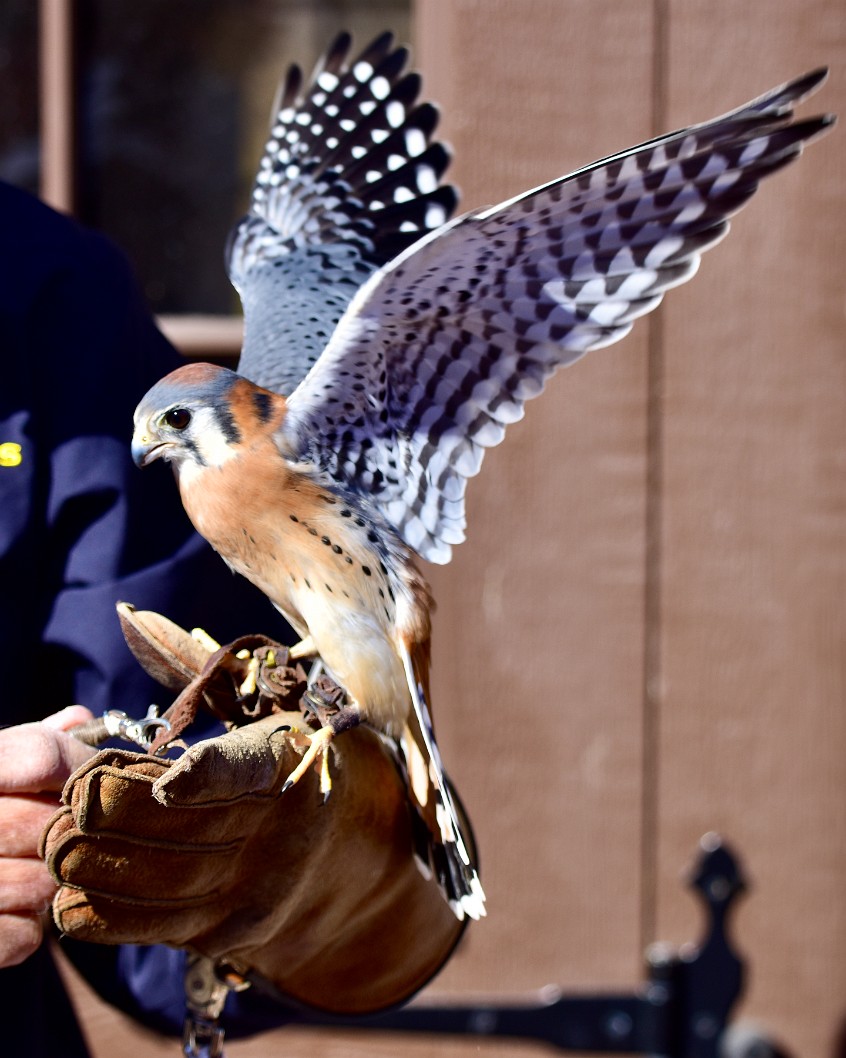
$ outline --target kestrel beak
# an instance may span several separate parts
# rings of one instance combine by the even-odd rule
[[[157,438],[149,436],[143,429],[137,429],[133,436],[131,446],[132,458],[137,467],[143,468],[160,457],[163,453],[164,443]]]

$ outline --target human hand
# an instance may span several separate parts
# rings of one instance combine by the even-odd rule
[[[92,718],[90,710],[75,704],[39,721],[0,730],[0,968],[19,964],[36,951],[43,937],[42,913],[48,909],[57,887],[37,852],[39,839],[44,826],[59,805],[59,794],[72,772],[96,752],[67,733],[71,728]]]

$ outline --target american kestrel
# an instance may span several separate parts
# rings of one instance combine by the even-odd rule
[[[727,232],[730,218],[754,192],[760,179],[797,157],[805,143],[832,123],[828,116],[793,122],[792,106],[822,83],[824,70],[809,74],[715,120],[649,141],[509,200],[442,225],[437,214],[448,207],[436,188],[446,155],[425,144],[435,120],[417,121],[396,77],[397,55],[382,38],[347,68],[345,38],[302,95],[291,77],[259,175],[251,213],[235,232],[229,270],[245,304],[246,342],[238,373],[202,363],[182,367],[154,386],[136,410],[133,452],[140,466],[161,458],[172,462],[185,508],[198,530],[233,568],[258,585],[314,649],[346,693],[349,705],[316,734],[302,768],[324,753],[334,733],[363,719],[395,737],[406,750],[410,790],[433,829],[438,877],[458,917],[484,915],[484,898],[441,764],[427,709],[431,594],[414,561],[449,562],[452,546],[463,541],[465,482],[479,471],[485,449],[496,444],[557,368],[619,339],[672,288],[694,275],[701,254]],[[408,204],[416,228],[399,223],[415,240],[356,287],[379,248],[382,218]]]

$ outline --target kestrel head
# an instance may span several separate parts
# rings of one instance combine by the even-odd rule
[[[200,466],[219,465],[234,454],[233,447],[242,442],[241,431],[234,418],[231,405],[232,390],[237,384],[251,385],[227,368],[202,363],[186,365],[174,371],[154,385],[140,402],[135,412],[132,456],[137,465],[143,467],[160,458],[174,463],[175,470],[188,460]]]

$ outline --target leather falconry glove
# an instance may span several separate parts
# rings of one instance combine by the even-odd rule
[[[62,806],[45,827],[41,852],[60,888],[53,901],[53,917],[60,931],[80,940],[104,943],[167,944],[223,962],[244,976],[258,975],[294,1002],[340,1015],[372,1012],[403,1001],[428,982],[447,960],[463,931],[435,883],[422,874],[414,856],[425,857],[425,827],[415,818],[394,752],[381,736],[365,726],[347,732],[334,743],[331,759],[333,794],[324,804],[315,771],[282,794],[282,785],[300,760],[313,732],[297,705],[306,686],[302,670],[289,667],[286,648],[258,636],[246,637],[211,654],[180,628],[160,616],[121,605],[120,616],[128,642],[145,668],[173,689],[190,681],[166,715],[175,728],[159,742],[178,736],[202,703],[228,722],[227,734],[193,744],[176,760],[123,750],[105,749],[76,771],[65,786]]]

